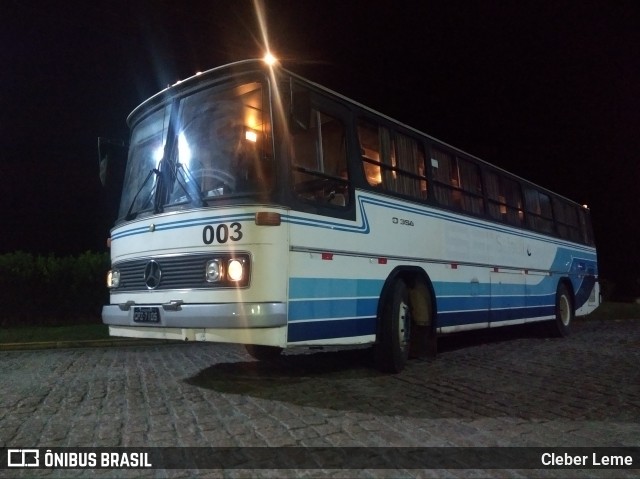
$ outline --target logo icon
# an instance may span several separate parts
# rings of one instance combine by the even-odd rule
[[[145,284],[149,290],[155,289],[159,284],[161,280],[162,273],[160,265],[156,261],[152,260],[147,263],[144,272],[144,280]]]
[[[8,449],[7,467],[39,467],[39,449]]]

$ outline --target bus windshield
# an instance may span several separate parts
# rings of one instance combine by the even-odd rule
[[[273,161],[271,141],[270,117],[261,81],[207,88],[168,102],[162,107],[145,116],[133,126],[119,214],[120,221],[132,219],[141,212],[152,213],[176,208],[181,209],[206,205],[217,198],[251,194],[263,194],[271,189]]]

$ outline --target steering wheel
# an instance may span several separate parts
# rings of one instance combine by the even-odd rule
[[[229,189],[230,193],[235,191],[236,180],[234,176],[228,172],[222,170],[211,168],[204,168],[193,173],[197,177],[207,178],[211,178],[223,186]]]

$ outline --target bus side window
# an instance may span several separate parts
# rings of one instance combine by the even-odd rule
[[[471,214],[480,215],[484,213],[484,204],[481,179],[479,167],[476,163],[459,158],[457,158],[460,182],[458,186],[460,186],[462,198],[462,209]]]
[[[487,170],[485,172],[485,183],[487,191],[488,205],[488,210],[489,214],[493,219],[517,226],[522,226],[524,217],[522,196],[517,182],[495,172]]]
[[[367,121],[361,120],[358,124],[358,133],[361,151],[363,168],[367,181],[371,186],[419,199],[426,199],[427,191],[427,179],[425,173],[425,157],[423,145],[412,138]]]
[[[556,222],[559,234],[562,238],[571,240],[572,241],[581,242],[581,236],[578,221],[578,215],[576,207],[557,198],[554,198],[553,204]]]
[[[347,206],[349,200],[345,134],[344,125],[338,119],[313,108],[310,112],[309,126],[306,130],[300,129],[292,133],[292,166],[294,190],[298,197],[305,200],[336,206]]]
[[[546,194],[529,187],[525,189],[525,198],[527,214],[527,225],[534,230],[546,233],[553,233],[554,231],[550,197]]]
[[[433,148],[432,150],[431,165],[432,175],[434,182],[433,189],[435,198],[437,202],[444,206],[451,207],[459,207],[460,198],[455,198],[454,191],[459,185],[458,171],[453,158],[449,153]]]
[[[382,182],[380,144],[378,126],[362,121],[358,122],[358,134],[360,145],[361,154],[365,176],[369,185],[377,188],[382,186]]]
[[[427,180],[425,176],[425,157],[423,145],[412,138],[401,134],[396,134],[396,145],[398,165],[398,180],[397,182],[398,192],[415,198],[426,199],[427,195]]]
[[[584,243],[590,245],[594,244],[593,232],[589,210],[585,207],[579,210],[580,230],[581,234],[581,238]]]

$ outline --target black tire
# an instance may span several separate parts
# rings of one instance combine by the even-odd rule
[[[568,288],[564,283],[559,283],[556,294],[555,313],[555,319],[550,322],[550,330],[552,335],[556,337],[567,337],[570,333],[570,327],[572,322],[575,318],[575,311],[572,296]]]
[[[248,353],[254,358],[258,360],[264,361],[273,360],[279,357],[283,349],[279,347],[259,345],[246,344],[245,347]]]
[[[402,371],[406,364],[409,355],[411,326],[409,296],[406,284],[401,280],[396,280],[388,294],[384,299],[379,319],[378,339],[373,349],[377,368],[384,372],[397,373]]]

